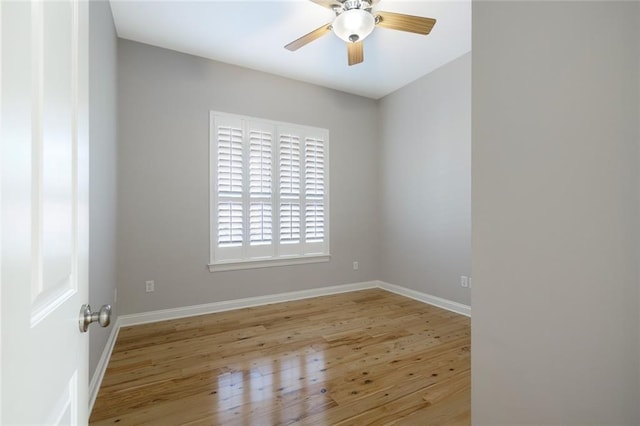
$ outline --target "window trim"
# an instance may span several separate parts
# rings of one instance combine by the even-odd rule
[[[276,121],[247,116],[216,111],[211,110],[209,124],[209,213],[210,255],[208,267],[210,272],[226,271],[317,263],[329,262],[331,257],[330,250],[330,147],[329,130],[316,127]],[[228,260],[216,260],[217,234],[216,230],[217,224],[216,216],[218,197],[215,189],[216,179],[216,117],[245,122],[257,122],[263,125],[273,126],[274,130],[273,139],[273,163],[279,162],[279,128],[292,129],[300,129],[303,137],[301,141],[304,148],[305,132],[311,133],[307,137],[319,134],[324,136],[324,175],[325,193],[324,206],[325,210],[324,221],[324,251],[307,254],[279,255],[279,257],[251,258]],[[273,175],[273,217],[279,215],[278,208],[280,196],[278,188],[278,177]],[[276,252],[279,242],[279,228],[273,239],[274,248]],[[301,171],[304,175],[304,149],[303,147],[301,162]],[[301,235],[301,243],[304,247],[305,235]],[[243,140],[247,137],[243,131]],[[306,196],[302,195],[303,201]],[[246,167],[250,167],[247,162]],[[248,187],[243,190],[248,191]],[[300,214],[304,216],[304,211]]]

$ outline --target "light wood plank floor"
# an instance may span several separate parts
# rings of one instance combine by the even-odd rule
[[[218,425],[466,425],[470,424],[470,319],[465,317],[378,289],[373,289],[124,328],[120,332],[90,419],[91,424]]]

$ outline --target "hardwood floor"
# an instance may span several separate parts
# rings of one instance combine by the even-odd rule
[[[123,328],[120,332],[90,419],[91,424],[218,425],[459,425],[470,425],[470,319],[380,289],[374,289]]]

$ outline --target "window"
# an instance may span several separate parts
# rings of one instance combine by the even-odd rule
[[[328,130],[252,118],[216,112],[212,112],[210,119],[210,142],[211,256],[209,268],[214,271],[329,261],[329,145]]]

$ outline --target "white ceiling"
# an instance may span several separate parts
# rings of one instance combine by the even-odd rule
[[[269,1],[265,0],[154,1],[144,0],[110,0],[116,28],[119,37],[166,48],[274,74],[376,99],[383,97],[469,51],[471,47],[471,1],[381,0],[374,9],[436,18],[437,22],[429,36],[378,28],[364,41],[364,63],[348,67],[345,43],[332,33],[293,52],[284,49],[284,45],[332,20],[335,15],[332,11],[306,0]]]

